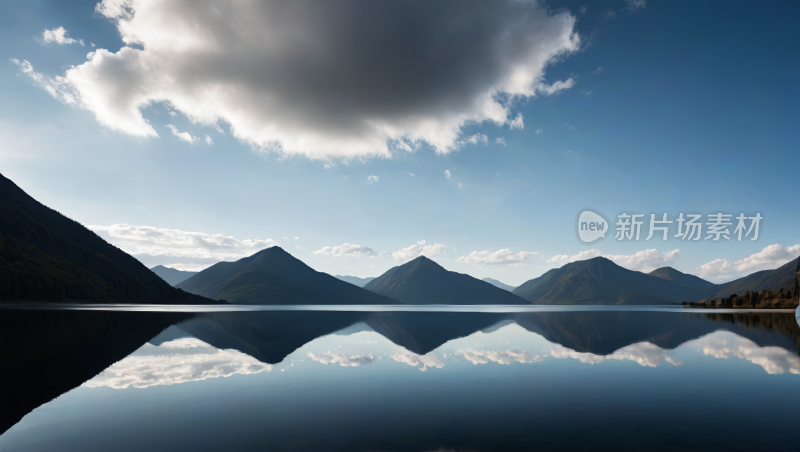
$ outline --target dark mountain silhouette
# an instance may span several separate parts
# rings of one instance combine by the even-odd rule
[[[524,300],[506,291],[467,275],[449,271],[426,257],[421,256],[405,264],[393,268],[366,285],[365,289],[411,304],[527,304]]]
[[[226,300],[231,303],[248,304],[374,304],[379,305],[398,304],[398,301],[368,291],[321,272],[317,272],[276,245],[234,262],[220,262],[200,272],[196,275],[180,283],[178,287],[192,293],[212,298]]]
[[[776,293],[781,289],[787,291],[794,288],[795,276],[797,266],[800,265],[800,258],[797,258],[774,270],[769,270],[759,271],[738,279],[725,283],[713,286],[702,291],[702,299],[710,299],[716,297],[721,298],[730,296],[732,294],[744,294],[747,290],[760,292],[769,288]],[[699,301],[699,299],[695,300],[687,300],[685,301]]]
[[[366,284],[375,279],[375,277],[371,277],[361,278],[353,276],[339,275],[334,276],[341,280],[357,286],[363,288]]]
[[[12,312],[4,312],[0,317],[0,415],[0,435],[34,409],[56,398],[89,380],[111,365],[127,356],[170,325],[191,318],[194,314],[177,313],[17,309]]]
[[[683,273],[671,267],[662,267],[648,273],[649,275],[665,279],[684,286],[703,289],[714,286],[715,284],[693,275]]]
[[[82,225],[39,203],[8,179],[0,175],[0,275],[0,301],[72,302],[201,304],[212,303],[212,301],[175,289],[152,272],[136,259],[110,244]]]
[[[152,268],[151,269],[154,273],[170,284],[170,285],[175,286],[181,282],[197,274],[199,272],[183,271],[159,265]]]
[[[714,284],[691,275],[685,274],[668,267],[661,268],[649,274],[628,270],[603,257],[567,264],[557,269],[550,270],[539,277],[528,281],[514,289],[513,293],[535,304],[667,304],[727,297],[733,294],[744,294],[747,290],[759,292],[770,288],[776,293],[782,288],[786,291],[793,289],[797,260],[792,261],[774,270],[760,271],[724,284]]]
[[[636,271],[628,270],[603,257],[598,257],[567,264],[558,269],[551,270],[539,277],[529,281],[516,288],[513,293],[535,304],[669,304],[686,300],[697,295],[697,289],[683,286],[667,280]]]
[[[513,291],[515,287],[503,283],[497,280],[487,277],[488,278],[483,278],[482,281],[484,281],[497,287],[501,289],[509,291]]]

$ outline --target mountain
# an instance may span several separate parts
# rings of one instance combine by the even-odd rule
[[[131,256],[111,245],[82,225],[39,203],[8,179],[0,174],[0,275],[0,301],[139,303],[172,304],[208,304],[214,301],[192,295],[172,287]]]
[[[234,262],[220,262],[181,282],[177,287],[192,293],[212,298],[226,300],[231,303],[248,304],[375,304],[379,305],[398,304],[396,300],[373,293],[338,279],[325,273],[317,272],[279,247],[275,246]]]
[[[680,285],[668,280],[636,271],[628,270],[603,257],[595,258],[566,264],[560,268],[551,270],[539,277],[526,282],[513,290],[513,293],[535,304],[669,304],[692,299],[698,295],[698,289]]]
[[[662,267],[647,273],[650,275],[674,282],[684,286],[702,289],[714,286],[715,284],[693,275],[687,274],[670,267]]]
[[[421,256],[405,264],[393,268],[367,284],[364,289],[411,304],[528,304],[525,300],[485,282],[464,274],[448,271],[425,256]]]
[[[560,268],[550,270],[539,277],[528,281],[515,289],[513,293],[535,304],[670,304],[674,302],[695,301],[726,297],[732,294],[742,294],[746,291],[762,291],[770,287],[776,293],[782,288],[787,291],[793,288],[798,260],[793,260],[777,269],[760,271],[724,284],[714,284],[692,275],[685,274],[669,267],[660,268],[648,274],[625,269],[602,257],[567,264]]]
[[[337,275],[335,277],[341,280],[357,286],[363,288],[366,284],[375,279],[375,277],[371,277],[361,278],[353,276]]]
[[[183,271],[159,265],[150,269],[153,272],[171,285],[175,286],[181,282],[197,274],[198,272]]]
[[[727,297],[732,294],[743,294],[747,290],[759,292],[771,288],[776,294],[782,287],[786,292],[794,288],[796,268],[800,263],[800,258],[796,258],[776,269],[770,270],[759,271],[744,277],[725,283],[713,286],[702,291],[702,298],[708,299],[716,297],[720,298]],[[698,300],[687,300],[688,301],[700,301]]]
[[[497,280],[490,278],[486,277],[488,278],[483,278],[482,280],[499,288],[511,292],[515,287],[503,283]]]

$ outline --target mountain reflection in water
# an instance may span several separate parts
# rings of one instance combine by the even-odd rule
[[[0,447],[22,440],[17,427],[48,429],[47,423],[36,424],[39,410],[19,422],[28,413],[76,387],[76,391],[116,390],[140,391],[217,382],[225,385],[263,376],[262,386],[273,380],[289,393],[294,386],[277,375],[289,374],[299,381],[323,380],[338,368],[370,367],[369,374],[358,374],[365,391],[373,396],[354,402],[365,409],[384,397],[373,394],[382,383],[395,388],[398,380],[415,381],[401,369],[440,373],[453,387],[486,393],[479,397],[490,397],[502,379],[520,377],[519,372],[535,372],[525,390],[550,390],[556,382],[541,386],[540,378],[576,379],[588,369],[561,366],[571,361],[590,368],[628,362],[643,368],[676,368],[675,380],[696,373],[698,358],[709,369],[709,360],[734,360],[760,368],[761,377],[747,372],[748,378],[761,379],[783,374],[800,374],[799,331],[794,315],[782,313],[712,313],[605,311],[505,313],[461,312],[319,312],[309,311],[185,313],[7,310],[0,311],[0,391],[2,407]],[[412,450],[419,445],[444,448],[446,436],[399,444],[387,438],[399,433],[383,425],[385,442],[365,442],[362,448]],[[497,444],[477,437],[455,441],[447,447]],[[504,448],[519,444],[525,436],[515,430]],[[355,418],[342,420],[351,428],[354,436],[360,425]],[[321,445],[311,442],[306,447],[294,442],[291,448],[314,449]],[[486,383],[477,387],[467,387],[472,378]],[[719,377],[729,380],[736,374],[720,372]],[[633,369],[613,371],[631,375]],[[507,368],[507,378],[496,373]],[[340,449],[348,449],[350,443],[342,443]],[[428,406],[435,412],[445,408]]]

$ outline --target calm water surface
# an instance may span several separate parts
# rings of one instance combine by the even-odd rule
[[[669,309],[572,308],[521,309],[437,308],[427,309],[312,309],[185,312],[157,309],[104,310],[0,309],[0,450],[300,450],[421,451],[568,450],[572,449],[657,450],[800,450],[800,329],[793,313],[720,313]]]

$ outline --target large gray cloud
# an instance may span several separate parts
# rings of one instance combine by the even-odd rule
[[[101,125],[136,136],[158,136],[140,110],[160,101],[201,125],[228,124],[236,137],[260,149],[320,158],[379,155],[388,156],[395,149],[413,150],[423,142],[444,153],[457,149],[464,124],[487,121],[523,127],[522,118],[514,110],[514,99],[553,94],[574,84],[573,79],[546,82],[543,74],[552,61],[579,49],[579,37],[574,31],[575,17],[567,12],[552,14],[535,2],[474,0],[381,2],[363,0],[266,2],[256,1],[207,1],[105,0],[96,6],[97,12],[115,23],[126,45],[116,53],[100,48],[88,55],[89,61],[67,70],[65,75],[52,77],[36,73],[27,61],[18,62],[25,73],[57,98],[93,112]]]

